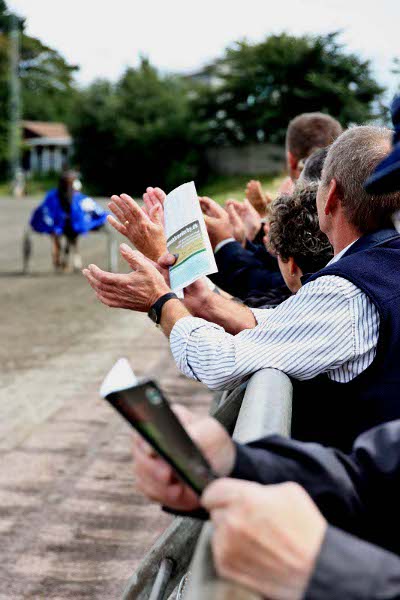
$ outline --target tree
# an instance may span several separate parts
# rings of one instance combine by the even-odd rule
[[[74,83],[74,77],[77,67],[69,64],[58,52],[46,46],[38,39],[28,36],[24,33],[25,23],[23,19],[17,18],[17,25],[20,30],[20,54],[19,71],[22,101],[22,117],[26,119],[50,121],[68,121],[70,114],[78,93]],[[9,36],[11,19],[9,10],[5,1],[0,0],[0,178],[4,179],[7,172],[10,106],[9,102],[10,53]]]
[[[378,102],[384,91],[373,78],[369,61],[364,61],[354,54],[347,53],[338,41],[338,33],[315,37],[307,36],[296,37],[285,34],[269,36],[263,43],[251,44],[245,41],[239,42],[227,50],[223,58],[212,64],[213,75],[221,82],[216,88],[206,87],[198,97],[196,105],[198,119],[208,121],[208,142],[216,144],[237,144],[264,141],[283,142],[288,121],[299,113],[314,111],[326,112],[337,118],[345,126],[354,123],[365,122],[377,117]]]
[[[50,48],[37,39],[23,34],[21,40],[20,76],[22,95],[23,117],[30,120],[57,121],[67,122],[77,93],[74,81],[74,76],[79,67],[70,64],[55,50]]]
[[[185,81],[178,77],[160,75],[147,59],[143,58],[137,69],[129,68],[115,85],[102,81],[95,82],[83,93],[72,129],[76,151],[76,161],[83,174],[85,181],[90,182],[103,194],[107,194],[125,191],[139,194],[149,185],[160,185],[169,188],[199,174],[199,156],[195,125],[192,120],[189,98]]]

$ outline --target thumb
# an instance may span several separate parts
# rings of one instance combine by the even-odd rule
[[[135,251],[126,244],[120,244],[120,252],[122,257],[129,265],[133,270],[138,271],[143,269],[147,267],[151,261],[148,261],[144,255],[138,251]]]
[[[175,264],[178,258],[178,255],[176,255],[172,254],[168,252],[159,257],[158,261],[157,261],[159,266],[164,269],[166,269],[171,266]]]
[[[243,482],[235,479],[227,478],[219,478],[207,486],[201,497],[201,504],[209,511],[215,510],[217,508],[224,508],[236,501],[240,500],[243,490]]]

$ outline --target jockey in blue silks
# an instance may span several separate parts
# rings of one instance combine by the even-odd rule
[[[107,212],[97,203],[93,199],[78,191],[73,191],[70,206],[70,215],[60,200],[59,189],[54,189],[48,192],[44,200],[34,211],[30,220],[30,224],[34,231],[41,233],[60,235],[64,233],[65,226],[70,229],[78,235],[86,233],[101,226],[106,222],[107,216]]]
[[[49,191],[44,200],[33,212],[30,222],[32,229],[37,232],[51,235],[53,239],[53,264],[56,269],[67,268],[67,261],[70,250],[72,248],[74,268],[79,270],[81,261],[77,251],[77,236],[99,228],[104,225],[107,219],[107,212],[91,198],[73,188],[76,177],[74,172],[69,171],[62,174],[57,188]],[[65,236],[66,241],[64,261],[60,258],[61,248],[61,236]]]

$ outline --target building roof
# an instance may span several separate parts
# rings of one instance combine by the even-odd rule
[[[30,136],[35,137],[39,137],[51,139],[52,138],[60,140],[60,139],[71,140],[71,137],[65,124],[57,122],[50,122],[30,121],[22,120],[22,126],[27,132]]]

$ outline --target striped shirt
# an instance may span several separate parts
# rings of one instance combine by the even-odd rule
[[[264,368],[276,368],[299,380],[307,380],[325,372],[334,381],[344,383],[350,381],[366,369],[374,361],[379,333],[379,315],[375,306],[366,295],[352,283],[342,277],[330,275],[321,277],[305,285],[293,296],[274,309],[251,309],[258,324],[252,329],[246,329],[236,335],[229,334],[220,326],[195,317],[185,317],[177,321],[171,333],[170,344],[173,356],[180,370],[187,376],[202,382],[212,389],[231,389],[255,372]],[[340,258],[341,254],[334,258],[334,262]]]

